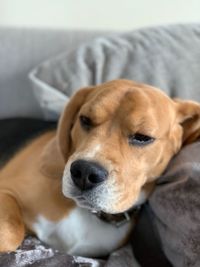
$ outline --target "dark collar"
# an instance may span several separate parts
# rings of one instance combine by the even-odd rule
[[[101,211],[94,211],[96,210],[90,211],[100,219],[105,222],[109,223],[117,227],[120,227],[125,224],[129,222],[132,218],[136,218],[141,207],[142,206],[137,206],[123,213],[115,214],[111,214],[105,213]]]

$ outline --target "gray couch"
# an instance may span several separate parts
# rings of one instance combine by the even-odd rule
[[[0,31],[0,104],[0,118],[19,117],[41,117],[42,115],[40,108],[31,89],[30,82],[28,78],[28,73],[36,66],[47,59],[51,58],[62,52],[69,52],[77,48],[82,43],[85,41],[89,41],[95,37],[100,36],[104,32],[94,32],[51,30],[23,29],[1,28]]]

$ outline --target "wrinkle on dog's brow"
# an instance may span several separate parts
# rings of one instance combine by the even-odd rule
[[[133,119],[133,123],[129,123],[129,130],[134,133],[137,132],[141,133],[142,134],[150,135],[150,136],[154,134],[158,127],[156,123],[153,124],[152,120],[150,123],[148,119],[143,117],[139,120],[135,121]]]
[[[139,91],[136,91],[133,89],[126,91],[117,110],[115,115],[121,123],[122,127],[131,132],[133,132],[136,130],[140,129],[145,132],[152,132],[154,128],[155,130],[156,124],[156,123],[153,116],[151,116],[152,110],[151,112],[151,107],[149,99],[147,96],[144,97],[145,94]]]
[[[90,117],[94,124],[100,124],[106,121],[112,117],[116,111],[121,102],[121,98],[120,94],[118,97],[114,96],[113,98],[113,93],[112,91],[112,95],[110,91],[110,94],[106,95],[105,93],[103,96],[99,95],[95,98],[90,101],[86,104],[84,106],[81,111],[85,114],[83,115]],[[110,96],[111,94],[112,96],[112,97]]]

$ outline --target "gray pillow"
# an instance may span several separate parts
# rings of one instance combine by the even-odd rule
[[[180,25],[166,26],[139,30],[122,34],[116,34],[104,37],[100,37],[90,42],[84,44],[71,53],[65,53],[42,64],[34,69],[29,76],[32,82],[34,92],[43,110],[45,119],[57,119],[65,103],[73,93],[81,87],[85,86],[98,84],[109,80],[121,78],[131,79],[150,84],[159,87],[171,96],[173,96],[200,101],[200,24],[195,24],[191,25]]]

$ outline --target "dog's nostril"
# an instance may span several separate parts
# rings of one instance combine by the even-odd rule
[[[80,177],[81,179],[81,171],[77,169],[71,169],[70,172],[71,170],[71,175],[75,177]]]
[[[91,174],[91,176],[90,174],[88,178],[89,182],[90,182],[94,184],[95,184],[99,183],[100,177],[94,174]]]

